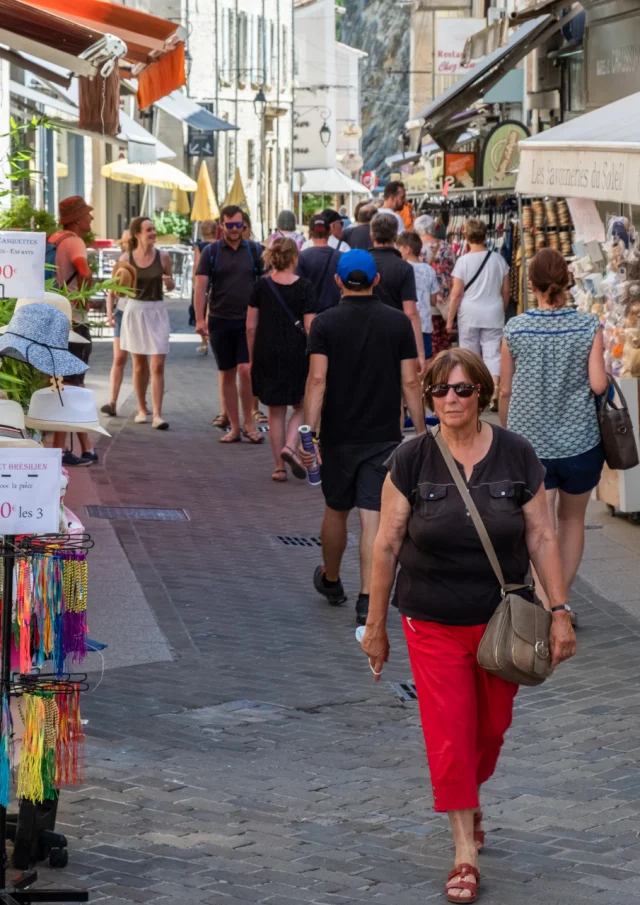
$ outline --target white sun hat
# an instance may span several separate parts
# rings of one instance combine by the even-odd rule
[[[30,401],[29,410],[24,422],[28,428],[44,431],[75,432],[74,433],[91,431],[100,433],[106,436],[111,436],[99,423],[94,394],[90,389],[66,385],[60,389],[49,387],[34,392]]]
[[[69,338],[69,342],[80,343],[89,343],[88,339],[80,334],[75,332],[71,327],[73,310],[70,302],[65,296],[52,292],[45,292],[44,297],[38,299],[18,298],[16,304],[15,311],[23,307],[34,304],[42,303],[46,303],[57,308],[65,314],[70,323]],[[9,325],[0,327],[0,334],[6,333]]]
[[[21,405],[16,402],[0,398],[0,447],[38,447],[42,445],[27,436],[26,431],[24,413]]]

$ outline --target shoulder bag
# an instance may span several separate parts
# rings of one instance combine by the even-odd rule
[[[627,470],[639,464],[639,459],[631,417],[628,410],[625,398],[618,384],[612,376],[608,375],[610,383],[598,407],[598,419],[606,463],[611,470]],[[611,384],[616,391],[620,401],[619,407],[609,397]]]
[[[285,313],[292,323],[295,329],[306,339],[307,334],[303,322],[298,318],[296,318],[294,314],[286,302],[283,295],[275,282],[270,277],[266,277],[267,285]]]
[[[551,612],[539,605],[526,600],[514,592],[531,586],[520,584],[505,584],[504,576],[493,546],[481,517],[448,447],[439,430],[435,435],[436,442],[476,528],[482,544],[501,588],[502,600],[487,625],[479,646],[477,657],[479,665],[488,672],[514,684],[532,686],[540,685],[552,673],[549,639],[552,617]]]
[[[468,283],[464,285],[464,293],[474,284],[481,274],[490,257],[493,253],[490,249],[481,263],[479,268],[475,274]]]

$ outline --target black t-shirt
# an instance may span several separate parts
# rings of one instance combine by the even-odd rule
[[[213,263],[215,263],[215,276],[212,280],[208,315],[225,319],[244,319],[255,281],[263,273],[262,248],[256,243],[243,240],[235,250],[222,239],[207,245],[202,252],[197,267],[196,276],[210,276]]]
[[[411,502],[412,510],[399,556],[400,569],[397,580],[394,602],[402,614],[417,619],[452,625],[481,625],[489,621],[501,599],[500,587],[466,507],[432,435],[428,433],[402,444],[386,462],[393,484]],[[534,497],[543,482],[545,470],[530,444],[517,434],[492,425],[493,436],[489,453],[474,467],[468,487],[492,541],[507,584],[522,584],[528,571],[530,559],[526,544],[523,507]]]
[[[297,273],[311,282],[315,288],[318,312],[320,312],[337,305],[341,297],[341,291],[334,279],[341,253],[329,246],[314,246],[300,252]]]
[[[416,301],[417,297],[414,270],[410,263],[405,262],[397,249],[390,246],[385,246],[371,249],[371,253],[375,261],[380,280],[374,291],[375,295],[386,304],[399,310],[403,311],[403,301]]]
[[[373,244],[370,233],[370,224],[359,224],[350,227],[344,231],[343,240],[349,245],[351,249],[371,250]]]
[[[402,437],[400,429],[401,387],[401,361],[418,357],[411,323],[404,314],[391,309],[372,296],[346,296],[339,305],[321,314],[313,320],[308,341],[308,354],[322,354],[328,357],[328,369],[322,416],[320,440],[325,444],[336,445],[399,441]]]

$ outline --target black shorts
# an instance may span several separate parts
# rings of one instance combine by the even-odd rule
[[[91,334],[89,328],[86,324],[78,323],[73,323],[72,328],[75,332],[89,340],[89,343],[76,343],[70,342],[67,350],[80,359],[83,363],[88,364],[92,349]],[[85,372],[79,374],[71,375],[64,378],[64,383],[73,386],[84,386]]]
[[[227,319],[216,317],[210,317],[208,323],[210,343],[219,371],[231,370],[241,364],[249,362],[249,356],[246,335],[246,319]]]
[[[604,463],[604,449],[600,442],[598,445],[583,453],[573,456],[555,459],[540,458],[542,463],[546,469],[545,482],[545,490],[558,489],[570,495],[577,495],[589,492],[599,484]]]
[[[322,463],[321,470],[322,490],[328,507],[338,511],[348,511],[355,507],[367,510],[380,511],[382,487],[387,473],[384,463],[400,443],[394,442],[386,442],[329,446],[322,444],[321,449]]]

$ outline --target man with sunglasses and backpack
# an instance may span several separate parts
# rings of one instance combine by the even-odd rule
[[[254,283],[263,274],[262,248],[259,244],[243,238],[244,222],[242,209],[234,204],[223,208],[221,215],[222,238],[209,244],[202,252],[196,273],[194,302],[196,315],[196,330],[202,337],[208,337],[222,380],[223,403],[230,422],[230,430],[220,439],[222,443],[239,442],[243,436],[253,444],[262,443],[263,437],[257,430],[252,417],[252,404],[253,400],[250,363],[246,337],[246,314]],[[209,303],[209,319],[205,320],[207,294]],[[244,425],[241,430],[239,400],[241,404]],[[239,377],[239,388],[235,379]]]

